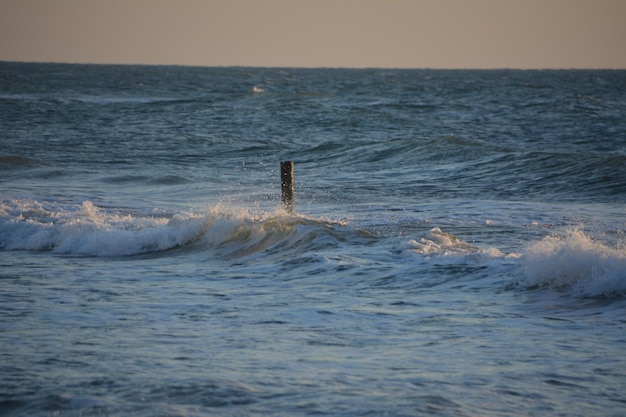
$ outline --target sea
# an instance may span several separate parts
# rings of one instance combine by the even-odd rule
[[[212,67],[59,64],[0,62],[0,416],[626,416],[626,70],[463,70]],[[282,202],[280,163],[294,161],[294,212]]]

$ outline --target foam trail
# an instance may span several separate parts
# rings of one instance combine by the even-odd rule
[[[562,237],[549,236],[529,247],[524,257],[525,284],[531,287],[549,287],[572,292],[575,296],[593,297],[626,295],[626,247],[611,247],[601,242],[592,240],[579,229],[571,229]]]
[[[420,255],[427,259],[435,258],[441,261],[445,259],[450,263],[464,263],[470,258],[486,260],[487,259],[516,258],[520,256],[516,254],[505,254],[496,248],[492,247],[484,249],[472,245],[466,242],[454,235],[435,227],[430,230],[423,236],[417,239],[412,239],[400,246],[398,249],[401,253],[409,253]]]

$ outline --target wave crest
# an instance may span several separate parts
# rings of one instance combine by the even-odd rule
[[[549,236],[533,244],[528,248],[524,257],[525,284],[530,287],[548,287],[572,292],[575,296],[594,297],[610,297],[626,295],[626,247],[612,247],[604,243],[592,240],[579,229],[572,229],[567,231],[564,237]]]
[[[205,221],[202,217],[175,215],[170,218],[149,216],[134,216],[130,214],[119,214],[103,212],[91,202],[85,200],[78,210],[55,208],[47,208],[39,202],[24,202],[14,201],[9,204],[3,204],[0,211],[4,218],[0,219],[0,248],[7,250],[51,251],[64,254],[91,256],[125,256],[166,250],[183,245],[192,240],[203,230]]]
[[[440,259],[446,258],[451,262],[466,262],[468,256],[487,259],[494,258],[517,258],[519,255],[512,253],[508,255],[493,247],[487,248],[479,248],[468,243],[456,236],[442,230],[438,227],[434,227],[423,236],[418,239],[412,239],[399,248],[400,252],[417,254],[429,258],[436,257]]]
[[[361,232],[342,229],[343,224],[297,216],[290,216],[281,211],[255,216],[242,209],[227,209],[218,205],[205,213],[132,213],[121,214],[100,209],[88,200],[78,207],[48,207],[36,201],[0,202],[0,249],[9,250],[51,251],[57,253],[84,256],[127,256],[166,251],[183,247],[193,250],[204,250],[223,258],[245,257],[260,253],[273,253],[289,255],[295,252],[335,245],[344,239],[353,240],[350,234],[354,234],[355,241],[360,241]]]

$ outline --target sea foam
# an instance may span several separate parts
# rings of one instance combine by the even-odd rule
[[[206,216],[177,214],[171,217],[155,216],[137,216],[104,212],[89,201],[84,201],[78,210],[71,208],[47,208],[37,201],[12,201],[3,203],[0,209],[0,248],[8,250],[52,251],[57,253],[90,256],[122,256],[161,251],[181,246],[191,241],[206,228]]]
[[[410,253],[419,255],[427,259],[437,259],[439,262],[445,259],[450,263],[461,262],[466,262],[470,258],[477,258],[482,260],[506,258],[517,258],[520,256],[514,253],[507,254],[494,247],[484,248],[478,247],[470,244],[458,237],[442,230],[438,227],[434,227],[422,236],[416,239],[412,239],[397,248],[402,253]]]
[[[570,292],[574,295],[587,297],[610,296],[626,295],[626,247],[619,245],[614,247],[592,239],[579,229],[569,229],[563,237],[549,236],[529,246],[523,258],[523,265],[525,273],[524,283],[530,287],[548,287]]]
[[[105,257],[128,256],[167,251],[176,248],[192,246],[198,250],[207,250],[219,257],[231,258],[244,257],[262,253],[267,250],[292,252],[309,250],[328,246],[345,239],[360,241],[363,237],[358,231],[352,233],[341,224],[299,215],[289,215],[281,209],[257,215],[239,207],[228,207],[221,204],[202,212],[160,213],[143,212],[123,213],[112,212],[85,201],[79,206],[48,205],[35,201],[15,200],[0,202],[0,249],[9,250],[48,251],[56,253],[83,256],[100,256]]]

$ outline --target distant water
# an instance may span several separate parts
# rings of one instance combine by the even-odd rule
[[[626,406],[626,71],[489,71],[217,68],[69,65],[0,63],[0,414],[4,416],[420,416],[624,416]],[[279,162],[295,160],[296,215],[290,215],[281,209]]]

